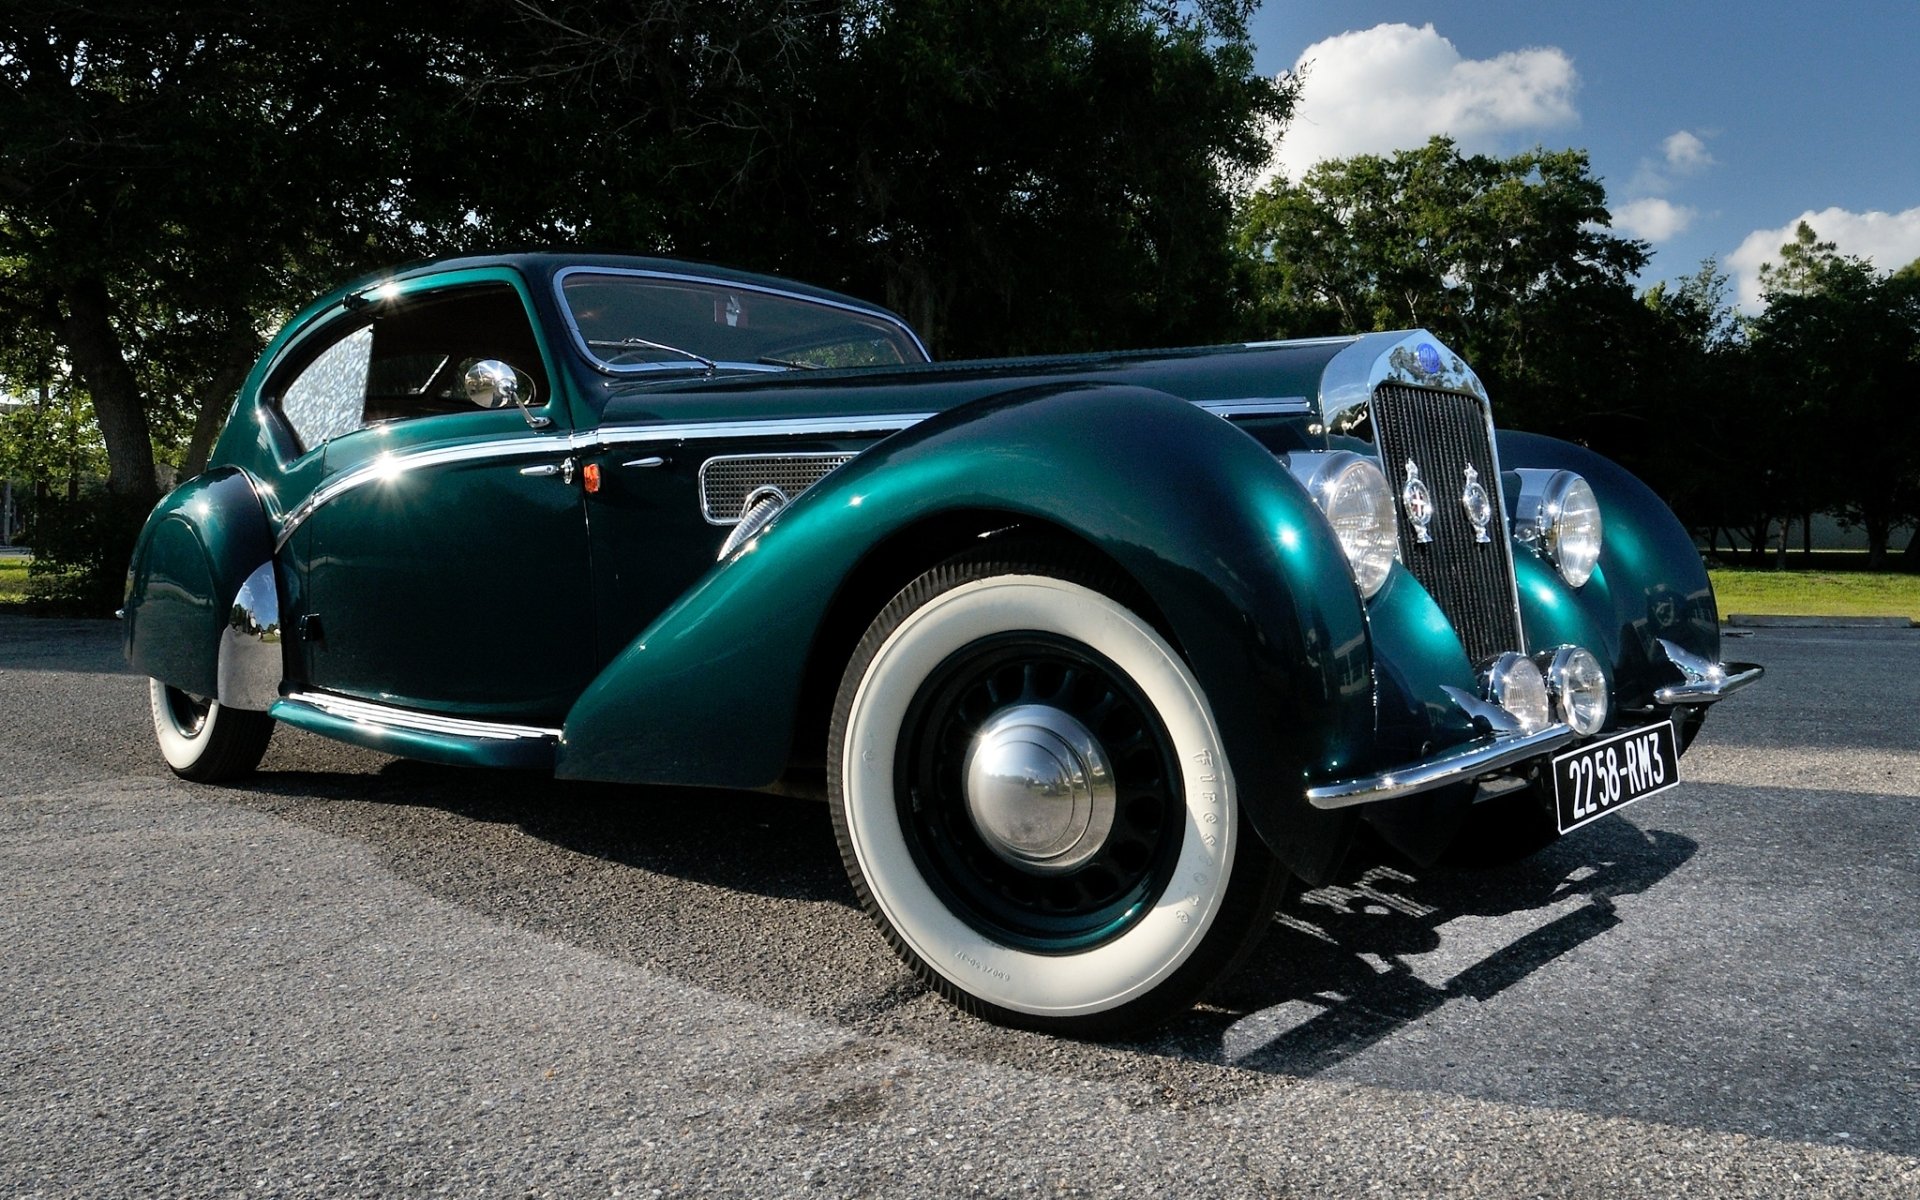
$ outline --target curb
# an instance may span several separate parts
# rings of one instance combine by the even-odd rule
[[[1920,626],[1920,622],[1904,616],[1818,616],[1747,614],[1736,613],[1726,616],[1725,623],[1735,627],[1760,628],[1795,628],[1818,627],[1841,628],[1911,628]]]

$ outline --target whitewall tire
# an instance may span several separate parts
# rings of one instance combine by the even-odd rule
[[[1152,624],[1116,597],[1133,589],[1099,562],[1029,548],[953,559],[909,584],[875,620],[845,674],[829,734],[829,781],[844,862],[864,903],[906,963],[961,1007],[1004,1023],[1095,1035],[1126,1030],[1182,1011],[1267,923],[1283,871],[1246,823],[1207,697],[1182,657]]]
[[[168,765],[178,776],[200,782],[220,782],[249,774],[259,765],[270,740],[274,723],[265,713],[226,708],[215,700],[198,697],[153,678],[149,682],[150,711],[160,752]]]

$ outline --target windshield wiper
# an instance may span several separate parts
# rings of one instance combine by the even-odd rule
[[[821,364],[771,356],[761,356],[756,359],[757,363],[807,370],[821,369]]]
[[[616,340],[589,339],[586,344],[593,349],[649,349],[679,355],[702,365],[708,375],[715,374],[718,365],[714,360],[688,350],[638,337],[628,337]]]

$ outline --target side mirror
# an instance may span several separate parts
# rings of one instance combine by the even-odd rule
[[[519,408],[531,428],[540,429],[551,425],[550,419],[532,414],[528,395],[522,385],[522,377],[513,367],[499,360],[482,360],[469,367],[464,377],[464,387],[468,398],[481,408],[494,409],[514,406]]]

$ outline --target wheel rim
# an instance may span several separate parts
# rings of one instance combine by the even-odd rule
[[[212,700],[196,697],[171,685],[163,688],[163,710],[168,720],[180,735],[190,739],[198,737],[205,728],[212,706]]]
[[[995,941],[1044,954],[1083,951],[1126,932],[1166,889],[1178,857],[1182,825],[1181,777],[1170,737],[1137,687],[1114,665],[1084,645],[1049,634],[1019,633],[979,640],[954,653],[928,677],[907,713],[895,766],[900,822],[916,864],[952,912]]]

